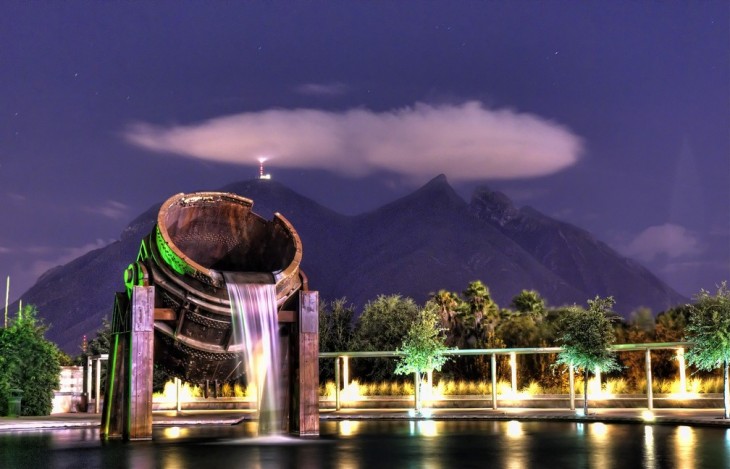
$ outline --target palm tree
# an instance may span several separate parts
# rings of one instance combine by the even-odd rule
[[[493,345],[494,341],[496,327],[499,321],[499,307],[492,299],[490,295],[489,288],[479,280],[470,283],[463,293],[466,300],[465,307],[468,317],[473,323],[474,328],[478,333],[481,328],[483,319],[487,321],[485,323],[487,335],[486,340],[487,345]]]

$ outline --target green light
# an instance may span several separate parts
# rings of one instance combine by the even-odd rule
[[[114,333],[114,346],[112,350],[111,375],[108,381],[107,397],[108,401],[106,406],[105,427],[103,433],[107,439],[108,438],[112,405],[113,405],[113,388],[116,377],[116,362],[118,346],[118,333]]]
[[[150,256],[149,248],[147,244],[147,239],[146,237],[142,240],[137,258],[137,262],[143,261],[149,258]]]
[[[158,250],[163,260],[167,264],[177,273],[181,275],[193,275],[194,271],[187,263],[170,248],[161,233],[158,225],[156,228],[156,242]]]

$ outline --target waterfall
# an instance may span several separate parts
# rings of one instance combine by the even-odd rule
[[[249,386],[254,385],[257,391],[257,406],[260,435],[274,435],[282,433],[281,410],[282,402],[280,385],[281,369],[275,284],[253,284],[237,283],[235,276],[224,273],[231,305],[232,323],[235,344],[243,344],[244,363],[246,364],[246,375]]]

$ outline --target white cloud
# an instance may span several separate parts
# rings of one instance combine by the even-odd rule
[[[85,212],[96,214],[112,219],[119,219],[123,218],[127,215],[129,207],[126,205],[120,202],[112,200],[108,200],[100,205],[83,207]]]
[[[305,95],[313,96],[332,97],[344,95],[349,91],[349,87],[342,83],[308,83],[297,86],[295,90],[297,93]]]
[[[363,175],[382,169],[420,180],[442,173],[455,180],[505,179],[542,176],[557,172],[574,164],[582,151],[582,140],[565,127],[535,115],[506,109],[496,110],[487,109],[480,102],[469,102],[461,105],[433,105],[422,104],[379,113],[363,109],[353,109],[341,112],[306,109],[285,110],[274,109],[221,117],[185,126],[160,126],[144,123],[133,124],[126,129],[125,136],[130,142],[150,150],[227,163],[254,164],[259,156],[267,156],[272,166],[292,168],[319,168],[350,175]]]
[[[662,225],[651,226],[640,233],[626,246],[621,250],[627,255],[645,261],[649,262],[662,255],[666,256],[670,259],[674,259],[686,256],[698,255],[701,251],[699,241],[696,235],[684,227],[676,224],[667,223]]]
[[[52,252],[57,255],[50,259],[39,259],[32,263],[30,267],[31,273],[36,277],[38,277],[50,269],[57,266],[63,265],[93,250],[102,248],[115,241],[112,239],[106,240],[98,239],[94,241],[78,247],[56,248],[41,247],[31,248],[34,252],[40,253],[43,252]]]

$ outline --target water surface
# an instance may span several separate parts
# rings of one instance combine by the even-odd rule
[[[103,444],[99,441],[98,430],[76,429],[29,432],[0,433],[0,467],[53,469],[62,468],[126,468],[133,469],[172,468],[214,469],[223,468],[434,468],[621,468],[700,468],[717,469],[730,467],[730,430],[723,428],[651,425],[555,422],[481,421],[323,421],[321,425],[321,437],[316,439],[277,437],[257,438],[256,423],[233,426],[215,426],[155,428],[153,441],[132,443],[112,442]]]

